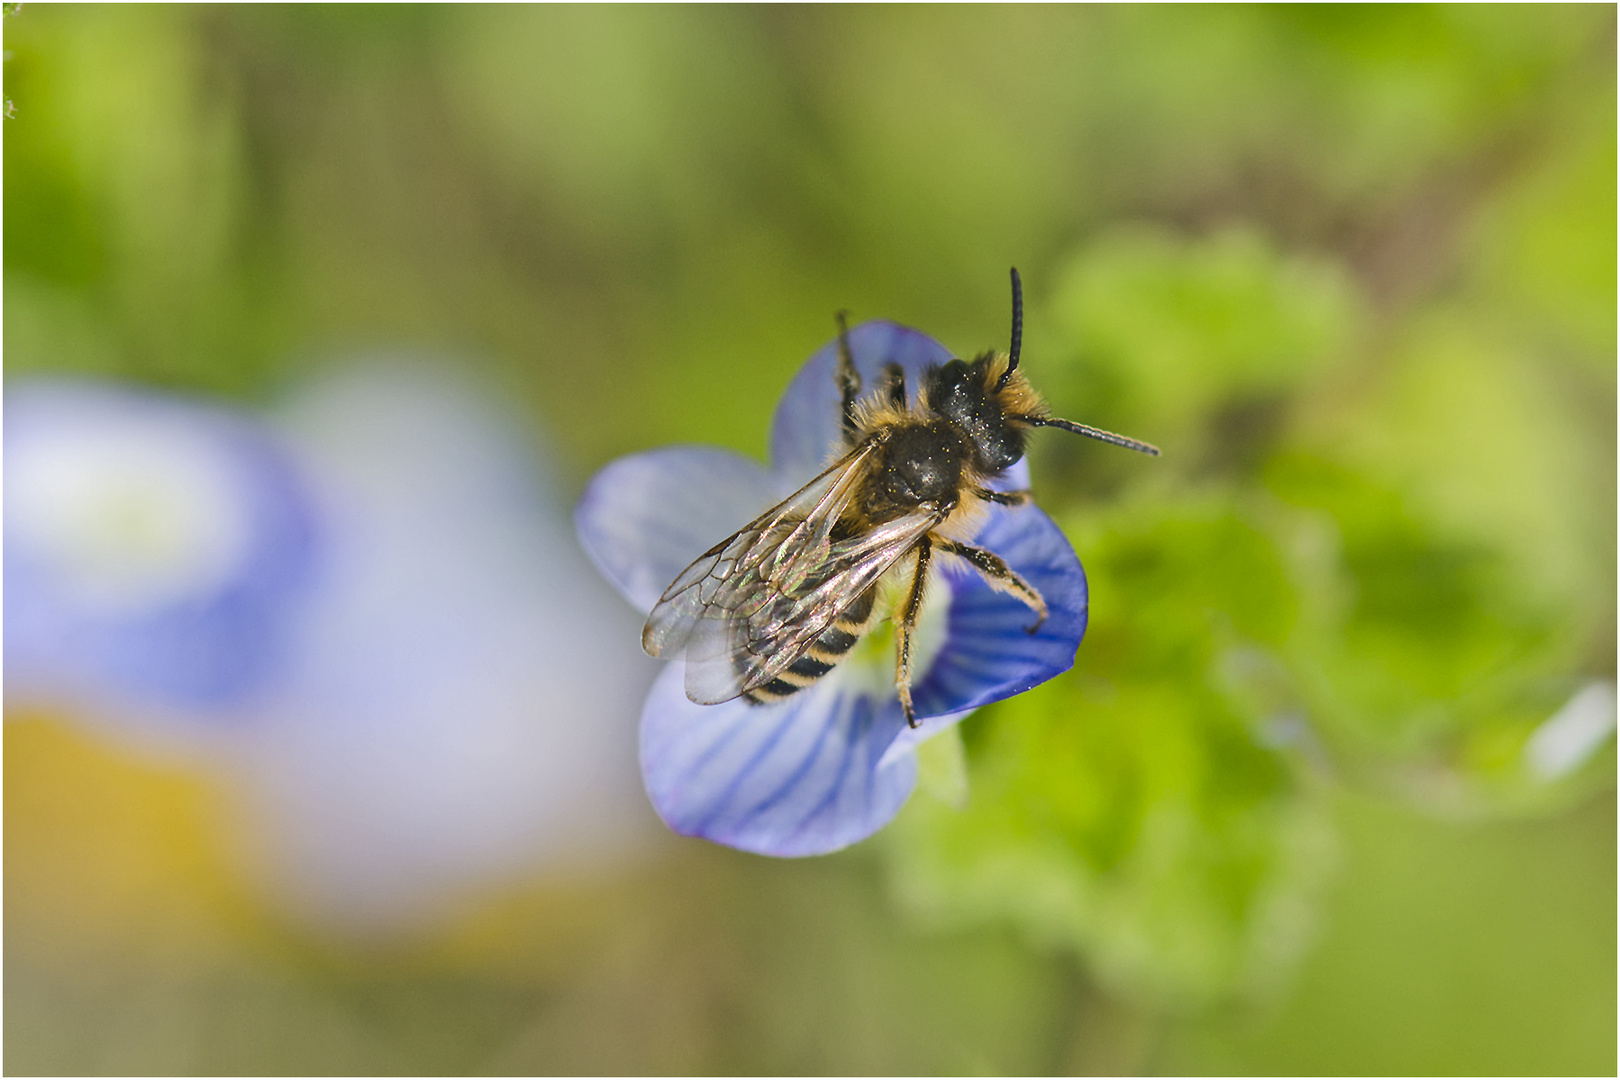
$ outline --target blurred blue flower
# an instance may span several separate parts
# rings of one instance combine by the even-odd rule
[[[436,365],[381,362],[349,368],[306,385],[279,406],[272,419],[297,452],[316,492],[323,537],[321,587],[301,619],[296,657],[282,679],[273,723],[258,727],[241,788],[264,822],[258,861],[266,884],[329,919],[370,926],[418,920],[478,888],[535,874],[620,862],[657,834],[636,777],[634,717],[647,688],[634,622],[582,557],[532,434],[467,381]]]
[[[633,716],[646,691],[633,622],[581,556],[528,437],[463,381],[429,366],[377,363],[315,380],[263,416],[116,385],[43,381],[9,386],[5,408],[5,668],[7,705],[48,705],[138,748],[175,752],[227,775],[230,795],[249,810],[242,868],[289,905],[325,921],[370,931],[429,919],[474,890],[545,870],[618,860],[655,833],[635,776]]]
[[[656,810],[673,830],[765,855],[800,856],[831,852],[866,838],[894,818],[916,783],[915,747],[981,706],[1024,691],[1070,668],[1087,622],[1087,590],[1083,570],[1067,538],[1038,507],[994,507],[974,543],[995,552],[1044,595],[1051,613],[1037,633],[1029,634],[1030,612],[1020,600],[991,589],[980,575],[951,559],[940,559],[914,648],[916,730],[906,727],[894,687],[893,650],[859,647],[830,674],[778,705],[754,705],[738,699],[712,706],[696,705],[684,695],[683,662],[670,663],[654,684],[642,710],[640,741],[643,780]],[[815,353],[790,384],[772,420],[770,469],[729,451],[700,447],[673,447],[620,459],[593,477],[575,513],[581,543],[606,577],[644,614],[689,562],[809,480],[839,451],[840,401],[834,380],[836,340]],[[925,367],[952,359],[942,344],[919,332],[882,320],[855,327],[848,336],[856,368],[869,388],[890,361],[902,365],[914,397]],[[997,484],[1006,491],[1028,488],[1028,466],[1021,460]]]
[[[314,514],[309,488],[287,447],[265,428],[225,409],[183,399],[88,382],[42,381],[9,387],[5,404],[5,674],[12,699],[48,699],[102,711],[115,703],[149,718],[238,720],[261,699],[287,656],[290,619],[311,585],[315,559]]]

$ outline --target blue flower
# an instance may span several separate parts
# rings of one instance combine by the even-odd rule
[[[8,706],[42,707],[113,739],[218,772],[242,813],[243,870],[290,909],[345,927],[405,927],[453,910],[474,890],[557,866],[604,865],[633,855],[655,828],[637,786],[631,721],[648,685],[633,619],[587,567],[531,442],[511,419],[458,377],[428,365],[379,362],[321,376],[265,415],[117,384],[32,379],[9,387],[5,408],[4,665]]]
[[[862,647],[829,675],[778,705],[753,705],[739,699],[712,706],[693,704],[684,693],[682,662],[670,663],[654,684],[642,711],[640,745],[643,779],[656,810],[673,830],[764,855],[801,856],[831,852],[869,837],[897,814],[916,782],[915,747],[981,706],[1022,692],[1070,668],[1087,622],[1085,575],[1070,544],[1053,522],[1034,506],[994,507],[974,543],[998,554],[1045,597],[1051,613],[1036,634],[1029,633],[1030,611],[1020,600],[991,589],[977,572],[942,558],[918,635],[914,695],[920,727],[907,728],[893,683],[892,647],[881,657]],[[839,451],[840,399],[833,380],[838,346],[832,341],[812,356],[791,382],[773,418],[770,469],[717,447],[672,447],[620,459],[592,478],[575,514],[582,545],[607,578],[644,614],[693,559],[809,480]],[[889,361],[901,364],[914,395],[925,367],[952,359],[942,344],[919,332],[882,320],[855,327],[848,335],[855,366],[869,388]],[[1028,488],[1028,467],[1020,460],[997,485],[1007,490]]]
[[[224,408],[127,388],[84,382],[40,380],[12,387],[5,405],[5,671],[13,698],[73,700],[95,711],[114,702],[147,715],[189,720],[236,720],[261,698],[286,658],[294,613],[306,599],[315,567],[315,514],[307,484],[287,447],[262,427]]]

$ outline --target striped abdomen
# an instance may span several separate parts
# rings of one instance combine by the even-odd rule
[[[774,679],[743,694],[742,698],[752,704],[769,704],[783,700],[825,675],[842,660],[860,639],[872,617],[876,595],[876,585],[864,593],[823,632],[803,655]]]

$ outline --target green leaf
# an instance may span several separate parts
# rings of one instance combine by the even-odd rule
[[[1078,951],[1111,988],[1149,1002],[1195,1002],[1264,983],[1286,968],[1303,941],[1310,896],[1322,879],[1330,846],[1298,752],[1283,745],[1290,717],[1271,711],[1275,702],[1234,690],[1231,670],[1247,656],[1272,667],[1297,618],[1297,595],[1284,552],[1233,501],[1211,498],[1120,511],[1081,533],[1091,572],[1094,622],[1075,671],[969,721],[972,802],[962,812],[917,799],[893,832],[897,892],[924,918],[949,922],[1007,921],[1043,944]]]

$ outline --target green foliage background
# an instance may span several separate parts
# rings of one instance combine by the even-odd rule
[[[160,815],[123,845],[151,863],[150,888],[96,932],[68,929],[47,914],[76,879],[62,865],[101,825],[40,824],[83,791],[51,781],[96,753],[49,734],[7,735],[7,1069],[16,1072],[1614,1072],[1614,744],[1551,780],[1526,766],[1529,734],[1587,681],[1615,679],[1616,99],[1613,7],[27,7],[5,19],[5,349],[8,374],[83,371],[263,402],[320,366],[389,344],[456,357],[521,406],[574,489],[612,456],[674,441],[711,441],[761,455],[775,396],[843,309],[920,326],[963,354],[1004,341],[1009,264],[1027,281],[1027,370],[1059,413],[1159,443],[1158,462],[1051,435],[1032,451],[1037,497],[1073,538],[1092,579],[1092,624],[1073,673],[975,717],[926,749],[924,789],[887,833],[840,857],[780,864],[687,844],[622,880],[542,883],[449,936],[356,951],[199,885],[164,853],[189,818]],[[159,799],[128,777],[92,798]]]

